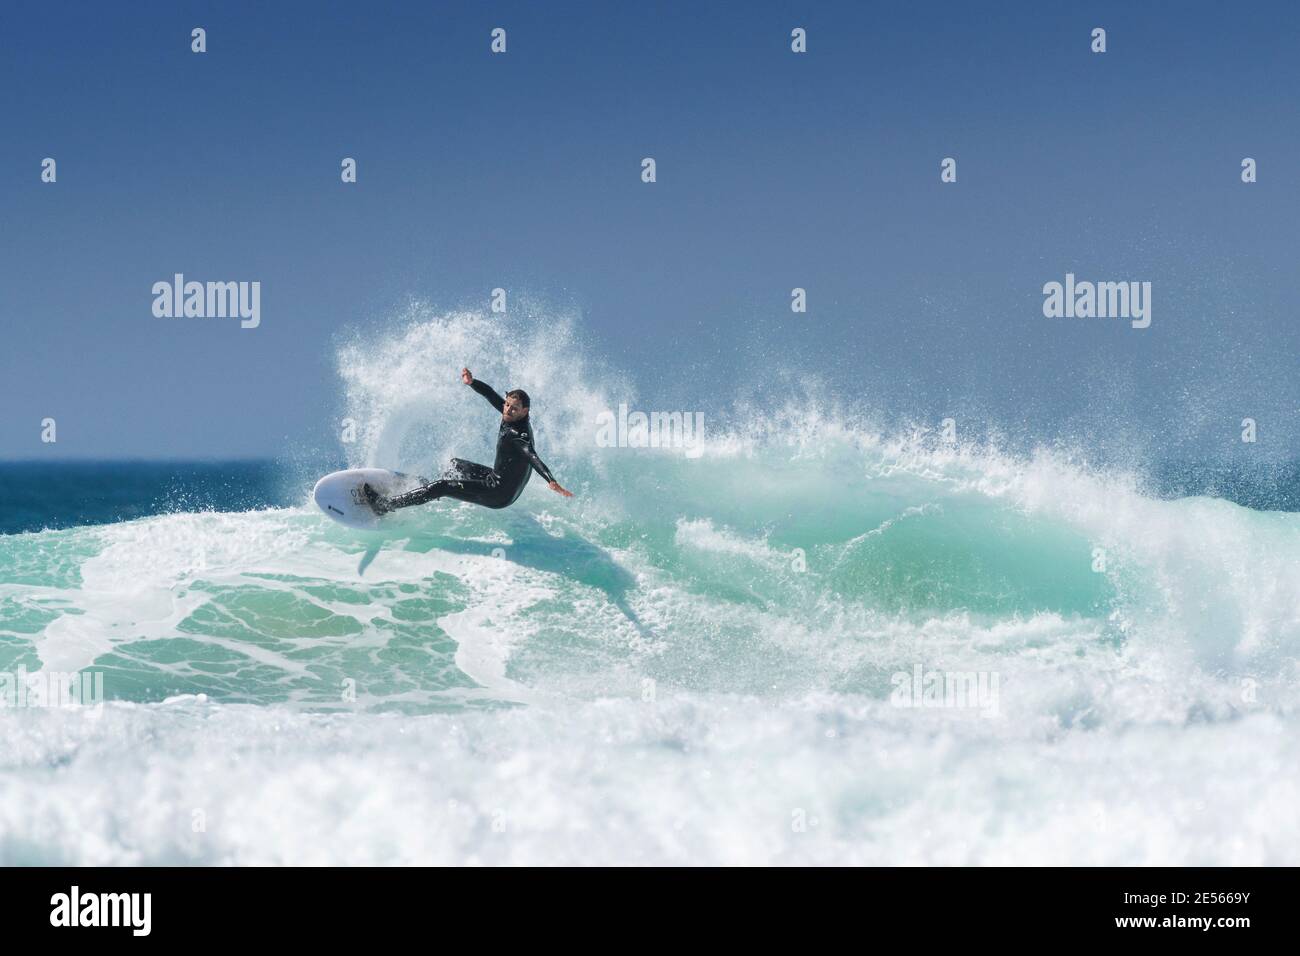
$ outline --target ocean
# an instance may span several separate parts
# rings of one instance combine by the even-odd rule
[[[455,313],[417,318],[380,337],[339,347],[338,447],[279,460],[230,462],[29,462],[0,465],[0,703],[0,864],[1295,864],[1300,853],[1300,470],[1294,461],[1255,466],[1165,459],[1145,468],[1091,461],[1083,448],[951,442],[923,429],[881,429],[798,403],[709,423],[701,448],[607,447],[595,441],[595,416],[629,394],[618,375],[586,361],[570,336],[524,342],[485,316]],[[314,478],[337,467],[371,465],[431,475],[452,455],[489,461],[495,416],[454,377],[463,361],[491,384],[529,383],[541,455],[576,497],[562,500],[535,478],[516,506],[500,513],[446,501],[392,515],[382,532],[356,532],[328,520],[309,501]],[[38,691],[71,674],[93,690],[75,707]]]

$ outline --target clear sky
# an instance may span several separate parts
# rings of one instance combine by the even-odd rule
[[[496,285],[578,314],[585,341],[633,379],[648,408],[702,408],[784,373],[817,379],[831,401],[865,402],[899,419],[935,420],[961,409],[1037,437],[1127,435],[1171,453],[1231,454],[1245,416],[1259,420],[1260,452],[1293,457],[1300,442],[1298,231],[1300,227],[1300,4],[723,2],[7,3],[0,12],[0,458],[270,455],[330,433],[337,397],[335,335],[385,319],[412,295],[444,307],[483,306]],[[180,272],[190,279],[261,281],[261,326],[154,318],[152,284]],[[1043,317],[1043,284],[1078,279],[1152,282],[1152,323]],[[808,289],[808,314],[790,313],[790,289]],[[342,157],[358,159],[359,183],[340,183]],[[44,417],[58,420],[58,445],[39,442]],[[492,28],[507,30],[507,54],[489,52]],[[1241,183],[1242,158],[1257,159],[1259,182]],[[792,28],[807,28],[807,54],[790,51]],[[656,158],[658,183],[641,183],[641,159]],[[1090,52],[1090,30],[1107,29],[1107,53]],[[193,27],[206,28],[208,53],[190,52]],[[957,183],[939,182],[944,157],[957,159]],[[58,183],[41,183],[43,158],[56,158]]]

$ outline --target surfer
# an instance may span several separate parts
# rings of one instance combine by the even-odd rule
[[[518,389],[508,391],[504,399],[485,383],[474,379],[467,367],[460,372],[462,380],[487,400],[502,416],[498,433],[495,462],[491,467],[453,457],[451,471],[443,478],[406,493],[388,498],[379,494],[368,483],[363,486],[364,493],[372,508],[379,514],[447,497],[496,509],[504,508],[514,503],[522,492],[534,469],[546,480],[550,489],[566,497],[574,496],[559,484],[535,452],[529,419],[530,399],[525,391]]]

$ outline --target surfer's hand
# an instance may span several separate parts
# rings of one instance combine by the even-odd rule
[[[573,493],[565,489],[556,481],[552,481],[548,483],[548,487],[552,490],[566,497],[573,497]]]
[[[471,385],[473,381],[473,377],[468,368],[462,368],[461,377],[464,384]]]

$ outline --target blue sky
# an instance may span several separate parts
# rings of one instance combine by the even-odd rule
[[[3,263],[0,458],[262,456],[329,435],[338,395],[333,349],[338,332],[380,323],[412,295],[446,307],[483,304],[495,285],[579,313],[584,339],[635,380],[645,407],[701,409],[786,373],[818,381],[829,402],[865,403],[892,419],[928,421],[963,413],[1046,442],[1054,436],[1209,457],[1237,453],[1241,418],[1259,420],[1261,454],[1292,457],[1300,444],[1296,251],[1300,204],[1300,11],[1295,4],[1130,3],[891,5],[860,3],[156,3],[8,5],[0,14],[0,254]],[[178,271],[196,279],[261,281],[262,326],[154,319],[150,286]],[[1153,323],[1144,331],[1120,321],[1045,319],[1041,287],[1070,271],[1082,279],[1152,281]],[[339,183],[341,157],[358,158],[360,182]],[[808,315],[789,312],[792,287],[808,289]],[[43,417],[58,420],[58,445],[39,442]],[[939,183],[939,162],[957,158],[958,183]],[[508,30],[508,53],[491,55],[489,31]],[[208,53],[190,53],[192,27],[207,28]],[[657,159],[658,183],[640,182],[641,157]],[[1108,52],[1090,53],[1089,31],[1106,27]],[[58,183],[39,182],[43,157],[58,160]],[[1240,161],[1258,160],[1259,183],[1240,182]],[[807,28],[809,53],[792,54],[789,34]]]

